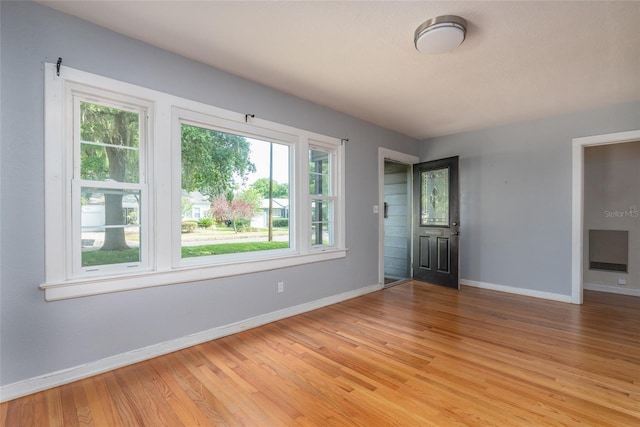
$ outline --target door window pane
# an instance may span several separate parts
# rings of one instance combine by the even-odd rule
[[[421,172],[421,210],[420,221],[421,225],[432,226],[449,226],[449,168],[443,168],[434,170]]]

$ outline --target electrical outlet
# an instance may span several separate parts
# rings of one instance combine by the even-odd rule
[[[618,285],[627,285],[627,279],[623,277],[619,277],[621,278],[618,278]]]
[[[284,282],[278,282],[277,285],[277,292],[280,293],[284,292]]]

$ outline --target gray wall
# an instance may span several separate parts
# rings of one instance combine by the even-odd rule
[[[584,279],[585,283],[630,289],[640,289],[640,141],[635,142],[587,147],[584,154],[584,180],[585,184],[584,205]],[[589,229],[600,230],[628,230],[628,247],[626,253],[628,257],[628,273],[594,270],[589,270]],[[607,254],[615,254],[623,249],[615,247],[606,249]],[[618,286],[618,278],[627,279],[627,285]]]
[[[572,178],[572,138],[640,129],[640,101],[598,109],[421,141],[420,156],[422,161],[460,155],[461,218],[461,278],[474,281],[565,295],[571,295],[571,214]]]
[[[1,243],[0,384],[4,385],[235,322],[262,314],[378,283],[378,232],[378,219],[371,209],[378,202],[377,167],[379,145],[416,156],[419,147],[414,140],[175,55],[30,2],[1,2],[2,109],[1,124]],[[198,283],[183,284],[47,303],[37,286],[44,281],[43,126],[43,61],[54,62],[60,55],[65,65],[235,111],[252,113],[261,118],[349,140],[346,150],[347,233],[346,241],[349,251],[346,259]],[[286,281],[286,292],[276,294],[276,281]]]

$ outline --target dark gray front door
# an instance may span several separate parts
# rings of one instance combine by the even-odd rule
[[[450,158],[427,162],[414,165],[414,187],[413,207],[414,211],[413,240],[413,278],[418,280],[459,289],[459,195],[458,172],[458,156]]]

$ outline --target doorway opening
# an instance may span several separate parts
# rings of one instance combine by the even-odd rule
[[[638,182],[640,184],[640,140],[629,142],[585,147],[584,154],[584,173],[583,228],[584,234],[583,289],[636,296],[640,296],[640,264],[634,255],[640,252],[640,236],[637,232],[640,221]]]
[[[579,304],[583,303],[583,289],[585,285],[585,254],[589,253],[585,249],[585,152],[588,147],[593,147],[612,144],[618,144],[640,140],[640,130],[631,131],[577,138],[573,139],[572,216],[572,284],[571,299],[573,303]],[[636,206],[628,207],[629,212],[637,212]],[[610,286],[609,291],[617,288]],[[606,215],[606,211],[600,214]]]
[[[379,200],[379,283],[383,286],[395,285],[411,278],[412,248],[411,228],[412,220],[412,165],[418,162],[419,157],[383,148],[379,148],[378,164]]]
[[[411,171],[411,165],[385,160],[384,165],[384,199],[382,211],[384,230],[384,285],[386,286],[411,278],[411,196],[410,191]]]

